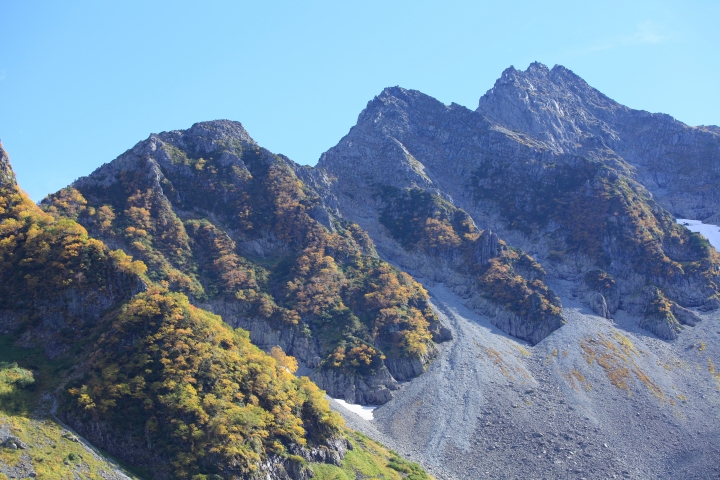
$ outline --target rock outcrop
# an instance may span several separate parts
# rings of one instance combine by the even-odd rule
[[[611,161],[613,156],[619,156],[632,167],[628,173],[652,193],[657,202],[677,217],[703,220],[707,223],[717,223],[717,216],[720,211],[720,194],[716,187],[720,181],[720,132],[717,127],[691,127],[667,115],[632,109],[619,104],[596,90],[567,68],[557,65],[551,69],[534,62],[525,72],[511,67],[504,71],[493,88],[480,99],[477,111],[489,119],[510,130],[520,131],[538,141],[557,154],[570,153],[596,157]]]
[[[675,224],[673,214],[704,219],[720,211],[715,189],[687,187],[712,182],[720,161],[716,129],[688,127],[664,115],[635,111],[613,102],[564,67],[548,68],[536,62],[524,72],[509,68],[482,99],[476,112],[455,104],[447,106],[417,91],[388,87],[368,105],[346,137],[322,156],[316,169],[303,171],[331,213],[352,220],[366,229],[383,255],[414,274],[453,285],[465,292],[469,305],[495,318],[494,323],[506,332],[535,343],[563,324],[552,315],[554,293],[541,287],[544,275],[571,282],[596,314],[608,318],[630,297],[635,298],[647,284],[656,285],[669,300],[684,307],[714,308],[720,277],[720,257],[703,239]],[[521,278],[527,295],[538,285],[536,306],[545,313],[539,320],[527,309],[511,311],[521,298],[500,298],[481,268],[495,257],[512,269],[511,278]],[[613,280],[612,288],[590,288],[583,280],[588,272],[607,271]],[[544,273],[536,274],[505,258],[509,250],[537,265]],[[676,175],[683,168],[683,188],[655,180]],[[653,329],[665,338],[672,338],[677,328]],[[464,243],[473,244],[474,256],[463,255]],[[700,167],[710,172],[706,178],[698,174]],[[433,244],[422,237],[444,239]],[[504,291],[512,291],[508,277]],[[479,240],[466,240],[479,232]]]
[[[92,235],[146,263],[149,277],[188,294],[197,305],[222,315],[229,324],[249,330],[253,342],[268,350],[278,345],[312,371],[310,376],[331,395],[359,403],[378,404],[386,402],[397,387],[396,372],[404,381],[421,372],[437,353],[434,343],[449,339],[427,302],[427,295],[416,281],[377,258],[373,242],[358,226],[338,217],[295,175],[295,163],[259,147],[238,122],[221,120],[194,124],[190,129],[155,134],[114,160],[43,201],[44,210],[56,216],[73,218],[86,227]],[[391,373],[383,361],[398,367]]]

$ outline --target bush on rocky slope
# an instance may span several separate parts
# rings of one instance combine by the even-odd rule
[[[581,254],[590,258],[616,278],[626,278],[641,274],[650,284],[658,285],[672,300],[688,306],[700,306],[713,299],[720,270],[720,256],[700,237],[677,224],[669,213],[656,204],[649,193],[641,186],[598,161],[582,157],[566,155],[551,164],[533,160],[523,171],[512,171],[516,181],[508,182],[505,164],[488,160],[476,172],[473,184],[476,197],[497,203],[512,227],[527,232],[547,230],[557,246],[549,253],[552,260],[561,261],[566,254]]]
[[[152,146],[150,155],[136,155],[130,152],[86,178],[44,200],[43,209],[58,218],[75,218],[98,237],[148,264],[147,276],[174,291],[186,292],[196,303],[217,300],[233,303],[245,317],[264,319],[277,329],[295,329],[319,342],[324,368],[338,369],[351,374],[369,374],[381,367],[383,356],[427,359],[434,350],[432,332],[439,332],[438,319],[429,307],[427,292],[412,278],[377,259],[371,241],[357,225],[316,221],[319,198],[309,192],[282,157],[276,156],[237,136],[219,140],[189,138],[194,129],[221,127],[207,123],[187,131],[156,135],[136,148]],[[352,356],[354,348],[364,348],[373,361],[338,360],[339,356]]]
[[[87,289],[106,290],[111,287],[112,270],[117,270],[126,276],[141,275],[146,271],[144,264],[119,253],[109,252],[101,241],[89,237],[85,228],[70,219],[56,219],[40,210],[25,194],[15,187],[0,187],[0,308],[16,307],[22,305],[31,308],[34,303],[71,289]]]
[[[246,332],[231,329],[218,317],[190,305],[186,296],[153,288],[141,294],[106,319],[109,324],[90,353],[84,376],[70,385],[65,414],[84,430],[93,431],[99,423],[137,439],[138,444],[153,445],[152,454],[142,466],[159,471],[156,459],[169,459],[172,466],[164,476],[188,478],[196,474],[218,474],[226,478],[247,476],[258,471],[258,465],[269,455],[289,456],[293,449],[309,444],[318,445],[340,435],[341,418],[331,411],[321,391],[305,377],[299,379],[250,343]]]
[[[126,477],[115,474],[118,469],[116,465],[94,452],[90,452],[77,438],[55,421],[49,414],[53,401],[46,394],[61,385],[73,362],[68,359],[49,360],[41,348],[22,348],[14,345],[17,335],[0,335],[0,446],[0,470],[11,478],[26,478],[34,476],[38,478],[69,478],[80,475],[92,478],[105,478],[114,480]],[[18,448],[8,447],[11,442]]]
[[[495,245],[490,245],[492,233],[478,230],[468,214],[437,195],[418,188],[402,189],[383,185],[378,192],[384,203],[379,219],[395,239],[408,250],[416,249],[447,261],[463,273],[470,273],[485,296],[513,313],[534,323],[553,323],[553,318],[560,318],[560,306],[556,295],[543,283],[544,271],[534,259],[519,249],[506,247],[505,242],[494,237]],[[557,327],[563,323],[558,320]]]
[[[346,442],[342,437],[340,417],[331,412],[322,392],[305,377],[298,379],[287,370],[290,358],[281,358],[282,364],[249,343],[247,332],[228,327],[219,317],[190,305],[187,297],[151,283],[148,290],[121,304],[141,282],[138,276],[145,272],[144,265],[121,251],[111,252],[72,219],[55,218],[41,211],[13,184],[0,184],[0,274],[2,293],[0,320],[3,331],[11,333],[0,338],[0,363],[0,379],[0,409],[14,425],[22,414],[43,415],[42,396],[62,389],[60,411],[78,431],[132,465],[145,468],[153,478],[188,478],[220,471],[228,478],[244,478],[259,472],[271,478],[308,477],[307,462],[341,461]],[[29,468],[58,475],[53,451],[44,456],[37,448],[51,431],[29,423],[34,436]],[[95,462],[85,460],[71,449],[59,468],[86,474],[95,468]],[[22,350],[16,344],[63,344],[50,362],[40,350]],[[105,292],[103,316],[85,304],[90,292]]]
[[[358,478],[378,478],[392,480],[432,480],[430,476],[417,464],[403,459],[393,451],[388,449],[359,432],[348,433],[348,437],[352,447],[348,452],[340,465],[318,464],[312,464],[312,469],[316,480],[354,480]]]

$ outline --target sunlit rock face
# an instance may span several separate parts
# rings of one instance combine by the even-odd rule
[[[661,205],[679,217],[697,219],[712,223],[720,223],[720,190],[716,188],[720,180],[720,129],[716,126],[689,126],[665,114],[635,110],[619,104],[593,88],[567,68],[557,65],[551,69],[535,62],[525,71],[519,71],[511,67],[504,72],[493,87],[480,100],[477,112],[509,129],[522,131],[558,153],[574,153],[609,160],[618,155],[632,167],[632,176],[650,191]]]
[[[509,68],[481,99],[476,112],[455,104],[448,106],[424,94],[398,87],[388,88],[370,102],[346,137],[322,156],[316,169],[298,169],[298,175],[317,190],[329,213],[350,219],[368,231],[382,254],[417,275],[450,284],[476,311],[490,314],[498,329],[536,344],[563,324],[555,309],[561,306],[550,286],[556,280],[571,281],[578,296],[599,315],[609,318],[622,306],[636,315],[655,315],[653,322],[641,322],[663,338],[674,338],[682,328],[669,309],[649,314],[654,295],[640,295],[647,284],[654,284],[671,305],[711,309],[717,307],[718,257],[704,241],[676,224],[670,212],[687,211],[709,218],[716,213],[715,189],[693,188],[689,195],[661,180],[682,170],[685,184],[699,185],[714,178],[700,175],[703,166],[710,165],[715,172],[720,164],[717,129],[689,127],[665,115],[633,110],[614,102],[567,69],[534,63],[525,72]],[[491,268],[497,263],[511,273],[504,278]],[[515,296],[500,294],[512,291],[513,279],[522,279]],[[486,246],[491,233],[501,243],[491,249]],[[513,308],[532,295],[524,308]],[[434,235],[441,242],[427,240]]]

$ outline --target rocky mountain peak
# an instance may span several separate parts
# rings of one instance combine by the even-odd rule
[[[155,136],[165,142],[174,144],[181,148],[187,148],[197,154],[204,154],[214,152],[220,147],[239,146],[243,143],[252,146],[258,146],[255,141],[244,128],[240,122],[227,120],[216,120],[196,123],[186,130],[176,130],[159,134]]]
[[[428,115],[435,115],[448,108],[437,100],[416,90],[409,90],[396,86],[385,88],[381,93],[368,103],[366,107],[359,115],[357,125],[353,129],[380,129],[384,133],[395,137],[409,128],[411,114],[417,112],[424,112]]]
[[[350,168],[355,169],[353,175],[359,175],[367,180],[379,176],[384,178],[383,183],[388,180],[397,185],[424,184],[433,183],[423,170],[422,161],[404,145],[408,142],[417,144],[432,143],[439,134],[445,143],[451,140],[451,131],[459,135],[456,125],[461,125],[465,128],[475,128],[476,124],[481,123],[481,128],[488,126],[488,121],[471,110],[456,104],[447,105],[424,93],[396,86],[386,88],[370,102],[358,117],[357,123],[341,141],[322,155],[317,165],[318,169],[330,172],[332,176],[338,177],[338,172],[343,172]],[[368,157],[367,152],[371,150],[382,150],[382,155]],[[446,163],[447,158],[437,159]],[[347,177],[348,173],[344,173],[339,177]],[[434,161],[428,156],[424,157],[429,161]],[[457,121],[462,116],[463,122]]]
[[[617,139],[616,124],[618,117],[629,113],[630,109],[615,102],[592,87],[570,70],[558,64],[551,69],[535,61],[524,72],[511,67],[505,70],[492,88],[480,99],[477,111],[493,121],[509,129],[523,131],[544,142],[556,153],[575,151],[591,137],[599,137],[605,141]]]
[[[571,154],[596,159],[619,173],[633,177],[647,188],[659,203],[678,217],[703,219],[716,222],[715,212],[719,202],[712,189],[697,189],[696,171],[706,172],[701,181],[710,186],[717,182],[716,168],[709,168],[720,156],[717,127],[690,127],[666,114],[635,110],[619,104],[594,88],[570,70],[558,64],[551,69],[539,63],[533,63],[524,72],[511,67],[505,70],[492,88],[480,100],[476,111],[489,120],[510,131],[524,134],[543,144],[554,154]]]
[[[15,175],[11,166],[8,155],[3,147],[2,142],[0,142],[0,187],[8,185],[15,185],[16,183]]]
[[[159,182],[163,176],[158,162],[168,167],[178,162],[183,163],[188,160],[173,158],[173,152],[178,149],[185,155],[198,158],[220,155],[223,166],[236,165],[244,166],[240,158],[243,150],[257,148],[257,144],[244,128],[240,122],[227,120],[215,120],[195,123],[187,130],[175,130],[151,135],[148,139],[140,142],[111,162],[104,164],[87,177],[81,177],[73,183],[76,187],[93,185],[106,187],[116,181],[118,175],[125,171],[141,172],[150,184],[161,190]]]
[[[552,97],[558,101],[566,97],[573,96],[580,100],[617,107],[619,105],[592,87],[580,77],[570,70],[560,65],[556,65],[551,69],[539,62],[532,62],[525,71],[518,70],[511,66],[504,71],[493,87],[481,98],[478,110],[483,111],[482,107],[490,102],[493,96],[506,96],[510,93],[520,90],[526,92],[530,95],[538,95],[546,97]]]
[[[345,179],[349,176],[358,176],[364,178],[371,183],[377,183],[374,178],[379,175],[394,184],[402,185],[418,183],[423,184],[431,181],[422,171],[422,166],[403,145],[407,139],[423,136],[421,131],[427,126],[421,121],[436,122],[450,109],[441,102],[418,91],[405,89],[397,86],[386,88],[370,102],[359,115],[357,123],[341,141],[322,155],[317,165],[318,169],[329,172],[331,176]],[[382,155],[366,156],[369,150],[382,150]]]
[[[237,138],[250,143],[256,143],[251,137],[240,122],[229,120],[221,119],[211,121],[199,122],[192,125],[190,129],[183,130],[186,136],[193,137],[206,137],[218,140],[222,140],[228,138]]]

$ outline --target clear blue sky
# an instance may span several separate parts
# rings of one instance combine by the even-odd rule
[[[691,125],[720,123],[720,1],[625,0],[621,1],[436,1],[245,1],[101,2],[0,0],[0,135],[23,187],[36,201],[111,160],[153,132],[185,128],[198,121],[225,118],[239,120],[262,146],[305,164],[313,164],[348,131],[367,102],[389,85],[420,90],[446,103],[454,102],[473,108],[507,66],[525,69],[531,61],[565,65],[610,97],[630,107],[669,114]]]

